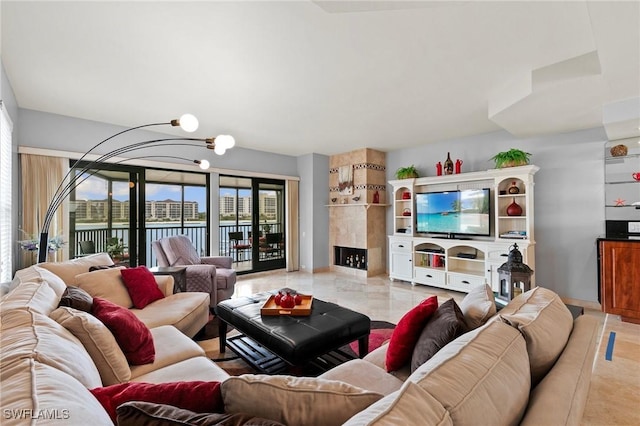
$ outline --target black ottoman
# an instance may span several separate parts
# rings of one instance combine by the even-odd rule
[[[265,348],[290,365],[296,367],[302,367],[321,356],[358,339],[359,356],[362,357],[368,353],[368,336],[370,332],[370,317],[338,305],[313,298],[311,315],[305,316],[262,316],[260,311],[267,298],[278,291],[259,293],[251,296],[225,300],[217,305],[217,314],[219,318],[220,352],[224,353],[227,345],[247,361],[263,372],[272,372],[276,370],[268,367],[275,362],[268,355],[263,353]],[[228,323],[245,335],[238,338],[230,338],[227,343],[226,335]],[[251,340],[259,345],[251,345]]]

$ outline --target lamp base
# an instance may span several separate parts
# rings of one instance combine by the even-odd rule
[[[40,240],[38,248],[38,263],[46,262],[48,250],[48,232],[44,232],[40,234]]]

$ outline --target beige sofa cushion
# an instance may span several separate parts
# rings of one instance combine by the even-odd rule
[[[596,350],[599,330],[599,323],[597,319],[591,316],[582,315],[575,320],[573,329],[569,340],[564,350],[552,369],[544,378],[531,392],[525,418],[522,423],[523,426],[549,425],[554,424],[577,425],[581,423],[588,396],[594,356]]]
[[[63,327],[47,316],[27,310],[13,310],[2,316],[0,343],[2,348],[1,355],[1,364],[20,358],[30,358],[59,370],[73,377],[88,388],[102,386],[100,375],[89,354],[79,340]]]
[[[66,307],[61,307],[52,312],[51,318],[63,326],[79,339],[91,357],[99,372],[103,386],[127,382],[131,377],[131,371],[126,358],[109,329],[100,321],[92,315],[85,312]]]
[[[443,426],[452,426],[453,422],[447,411],[435,398],[415,383],[409,381],[404,384],[402,389],[384,398],[357,414],[346,422],[343,426],[394,426],[401,425],[405,426],[416,425]]]
[[[378,367],[386,370],[385,364],[386,362],[386,352],[388,348],[388,343],[386,343],[381,346],[370,352],[362,359],[369,362]],[[389,373],[398,379],[403,382],[411,375],[411,366],[408,362],[404,367],[398,370]]]
[[[57,275],[48,270],[37,265],[32,265],[32,266],[16,271],[15,277],[22,283],[27,282],[46,282],[56,294],[59,299],[66,288],[66,283]]]
[[[325,426],[340,425],[355,414],[382,398],[381,394],[364,390],[343,382],[306,377],[257,375],[248,374],[236,377],[231,377],[222,383],[221,387],[226,413],[246,413],[256,416],[275,420],[288,425]]]
[[[495,298],[492,290],[490,284],[481,284],[483,285],[473,287],[467,295],[463,299],[460,305],[460,308],[464,316],[466,323],[470,331],[485,324],[489,318],[496,314],[497,309],[495,303]]]
[[[205,352],[199,345],[172,326],[167,325],[150,329],[153,339],[155,350],[155,358],[153,363],[130,366],[131,372],[131,377],[135,378],[166,366],[174,364],[187,359],[199,356],[204,356]]]
[[[12,292],[5,296],[0,304],[0,312],[3,316],[8,312],[15,310],[27,310],[41,314],[46,316],[56,308],[59,302],[59,297],[57,297],[53,289],[47,284],[40,282],[24,282],[15,288]]]
[[[156,301],[141,310],[135,308],[130,310],[148,327],[153,328],[164,325],[172,325],[189,337],[192,337],[207,324],[209,316],[209,294],[198,292],[186,292],[169,295],[162,299]]]
[[[105,299],[119,306],[127,308],[133,307],[133,303],[121,276],[121,270],[123,267],[98,270],[77,275],[74,279],[74,284],[88,293],[93,297],[97,297]]]
[[[37,265],[48,270],[60,277],[63,281],[69,285],[73,285],[76,275],[88,272],[91,266],[113,265],[113,261],[109,255],[105,253],[99,253],[61,262],[44,262]]]
[[[367,361],[360,359],[353,359],[330,369],[317,377],[326,380],[338,380],[360,388],[379,393],[383,395],[387,395],[398,390],[402,387],[403,381],[397,378],[391,373],[387,373],[384,368],[379,367]]]
[[[132,382],[160,383],[182,381],[225,381],[229,376],[224,370],[219,367],[211,360],[203,356],[199,356],[175,363],[131,379]]]
[[[74,425],[109,426],[113,425],[109,417],[95,397],[88,391],[84,385],[69,375],[55,368],[38,362],[31,358],[23,358],[14,360],[7,364],[3,363],[0,389],[3,412],[1,422],[3,426],[9,426],[30,424],[45,425]],[[24,415],[6,415],[4,410],[10,409],[12,413],[21,413]],[[43,417],[38,420],[31,421],[31,417]]]
[[[174,278],[169,275],[156,275],[155,278],[158,285],[165,297],[174,294]]]
[[[449,413],[454,424],[477,424],[481,417],[482,423],[489,425],[511,425],[519,423],[526,409],[530,387],[530,374],[526,346],[523,338],[517,330],[503,323],[494,321],[461,336],[442,349],[412,374],[408,380],[416,383],[442,404]]]
[[[516,297],[500,311],[499,318],[506,323],[518,329],[525,338],[531,371],[532,386],[536,385],[547,373],[551,369],[563,350],[573,327],[573,316],[557,294],[550,290],[540,287],[536,287]]]

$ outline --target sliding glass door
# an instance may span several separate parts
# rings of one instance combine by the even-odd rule
[[[286,264],[284,192],[284,181],[230,176],[220,176],[220,191],[219,196],[220,208],[219,221],[220,225],[219,229],[220,253],[233,257],[234,267],[238,273],[269,270],[283,268]]]
[[[258,261],[254,263],[254,270],[260,271],[284,268],[286,257],[285,237],[284,182],[279,180],[254,179],[254,196],[253,203],[255,213],[253,219],[254,228],[259,230],[258,244],[253,245],[254,257]]]
[[[210,250],[208,211],[209,199],[209,174],[147,169],[146,173],[144,222],[145,238],[148,244],[161,238],[174,235],[186,235],[190,239],[200,256],[207,256]],[[158,265],[155,255],[152,251],[147,254],[147,265],[152,266]]]
[[[106,164],[97,169],[87,170],[81,173],[82,165],[77,168],[76,176],[79,183],[71,195],[69,223],[70,231],[69,254],[71,258],[84,256],[95,253],[107,252],[118,265],[135,266],[138,262],[138,243],[140,237],[137,231],[138,215],[138,200],[136,188],[144,170],[134,167],[126,167]]]
[[[203,173],[155,169],[112,164],[100,164],[98,168],[86,171],[81,175],[77,171],[79,184],[71,196],[69,223],[69,257],[80,257],[91,253],[108,252],[117,264],[134,266],[140,264],[154,266],[158,263],[150,246],[153,241],[172,235],[188,235],[201,256],[209,255],[210,249],[208,210],[210,202],[209,188],[210,174]],[[82,163],[76,170],[82,170]]]

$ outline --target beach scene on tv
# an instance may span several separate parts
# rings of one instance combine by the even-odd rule
[[[416,194],[416,231],[422,233],[438,233],[486,236],[490,235],[490,198],[488,189],[424,193]]]

